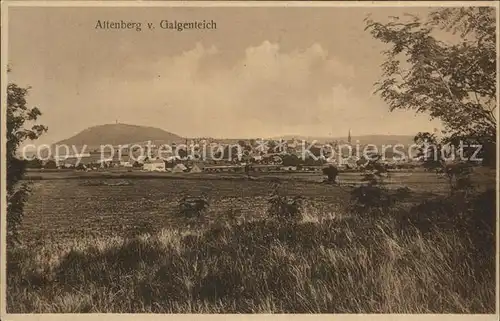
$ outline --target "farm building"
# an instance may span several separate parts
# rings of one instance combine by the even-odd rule
[[[276,171],[280,169],[280,166],[276,165],[255,165],[251,167],[253,171],[262,172]]]
[[[133,159],[134,163],[136,161],[142,164],[142,163],[146,162],[147,158],[147,156],[143,155],[136,155],[138,156],[130,157],[129,156],[129,161],[130,163]]]
[[[261,155],[253,155],[252,158],[253,161],[260,162],[263,160],[263,156]]]
[[[342,166],[348,166],[352,168],[355,167],[357,167],[357,163],[359,160],[359,158],[355,156],[350,156],[346,158],[340,158],[339,161],[339,165]]]
[[[206,167],[205,166],[204,171],[209,172],[229,172],[242,171],[243,169],[243,167],[239,165],[222,165],[220,166],[212,166]]]
[[[98,159],[96,163],[100,166],[102,167],[106,166],[106,167],[111,165],[111,160],[107,159]]]
[[[183,164],[179,164],[175,165],[172,169],[172,173],[181,173],[186,171],[187,169],[187,167]]]
[[[303,169],[305,171],[318,172],[322,171],[323,167],[324,166],[303,166],[302,170]]]
[[[164,157],[163,158],[168,162],[175,162],[177,160],[181,160],[181,157],[180,156],[168,155]]]
[[[273,155],[271,158],[271,161],[269,161],[269,164],[282,164],[283,162],[282,157],[277,155]]]
[[[70,155],[62,156],[58,158],[54,156],[54,159],[59,166],[67,168],[75,167],[78,164],[87,164],[91,163],[94,158],[91,157],[90,154],[80,154],[78,155]],[[100,158],[95,158],[96,161]]]
[[[146,161],[143,166],[143,169],[147,171],[165,171],[165,162],[162,160],[158,159],[156,160]]]
[[[202,171],[202,169],[196,164],[194,164],[190,169],[190,173],[201,173]]]
[[[133,163],[131,163],[127,161],[126,162],[122,162],[121,161],[120,166],[127,167],[133,167]]]

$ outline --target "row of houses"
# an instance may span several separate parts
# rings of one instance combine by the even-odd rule
[[[194,163],[186,165],[182,163],[175,164],[171,167],[167,166],[167,163],[158,159],[156,160],[147,161],[143,164],[142,171],[151,171],[168,172],[179,173],[184,172],[197,173],[206,172],[210,173],[231,172],[245,172],[245,165],[230,165],[208,166],[203,163]],[[253,165],[247,169],[253,172],[263,172],[286,171],[298,171],[298,170],[310,172],[321,172],[324,166],[290,166],[268,165]]]
[[[245,172],[246,164],[234,165],[220,165],[210,166],[203,162],[193,163],[185,163],[172,164],[159,159],[154,160],[145,161],[142,167],[142,171],[149,171],[166,172],[179,173],[183,172],[198,173],[205,172],[209,173],[232,172]],[[264,172],[287,171],[293,171],[320,172],[323,168],[323,166],[291,166],[269,165],[252,165],[247,169],[253,172]]]

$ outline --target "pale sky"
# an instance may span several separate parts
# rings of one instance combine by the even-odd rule
[[[364,31],[364,19],[369,12],[376,20],[408,12],[425,14],[427,9],[395,8],[80,8],[44,8],[10,7],[9,12],[9,44],[8,59],[12,69],[8,79],[24,86],[32,86],[28,102],[39,107],[43,114],[39,121],[50,128],[38,143],[52,143],[69,137],[91,126],[115,122],[158,127],[182,136],[240,137],[269,137],[290,134],[308,136],[346,136],[349,127],[354,135],[377,134],[415,134],[419,131],[431,131],[440,124],[435,121],[431,123],[426,115],[415,115],[413,111],[390,112],[387,105],[378,97],[373,95],[373,83],[379,79],[384,46]],[[159,24],[162,20],[215,20],[218,30],[192,30],[181,32],[160,29]],[[95,30],[98,19],[143,22],[142,32],[131,30]],[[147,30],[146,22],[156,23],[156,30]]]

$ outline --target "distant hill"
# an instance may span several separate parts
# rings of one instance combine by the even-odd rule
[[[106,124],[88,128],[69,138],[60,141],[52,145],[52,155],[56,145],[76,146],[78,151],[82,151],[82,146],[87,145],[86,153],[101,146],[109,144],[114,146],[138,143],[143,143],[150,141],[155,145],[178,143],[182,143],[186,142],[186,138],[158,128],[153,127],[123,124]],[[409,135],[370,135],[356,136],[352,135],[352,144],[356,144],[359,140],[359,145],[374,144],[378,146],[387,145],[403,144],[406,146],[413,143],[413,136]],[[321,143],[326,143],[334,141],[344,142],[348,139],[345,137],[322,137],[291,135],[285,135],[276,137],[269,138],[269,140],[277,140],[282,139],[289,140],[296,139],[300,141],[305,140],[310,143],[315,140]],[[241,139],[230,138],[225,139],[213,139],[221,143],[236,143]],[[75,152],[70,151],[71,155]]]
[[[358,140],[362,144],[374,144],[378,146],[384,145],[391,145],[402,144],[406,146],[414,144],[414,139],[415,135],[368,135],[364,136],[352,136],[352,143],[357,143]]]
[[[123,124],[106,124],[88,128],[77,134],[67,139],[62,140],[54,144],[65,144],[71,146],[81,146],[86,145],[90,147],[96,147],[107,144],[116,145],[123,145],[149,141],[160,142],[166,144],[183,142],[184,138],[170,132],[158,128],[152,127]]]

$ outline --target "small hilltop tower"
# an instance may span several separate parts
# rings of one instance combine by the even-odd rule
[[[349,128],[347,139],[348,144],[351,145],[352,141],[351,135],[351,131]]]

